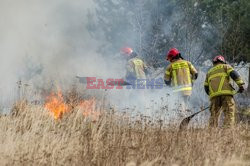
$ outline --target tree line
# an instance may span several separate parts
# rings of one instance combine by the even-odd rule
[[[178,48],[186,59],[191,61],[195,64],[200,65],[207,60],[218,54],[223,54],[229,63],[250,62],[250,11],[250,0],[244,0],[166,0],[94,0],[96,7],[94,12],[89,12],[88,28],[94,38],[107,41],[100,47],[99,51],[108,55],[111,55],[122,47],[127,45],[133,47],[146,61],[150,66],[157,67],[164,65],[163,61],[167,50],[172,47]]]

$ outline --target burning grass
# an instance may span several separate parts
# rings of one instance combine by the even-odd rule
[[[61,118],[63,115],[64,114],[69,111],[69,108],[64,101],[63,96],[61,91],[56,92],[58,93],[53,93],[49,96],[47,98],[46,105],[45,103],[45,108],[49,110],[56,120]]]
[[[97,120],[100,114],[100,112],[96,110],[97,103],[95,98],[87,99],[78,99],[78,101],[73,103],[71,102],[68,103],[66,102],[62,93],[59,89],[57,93],[51,93],[47,98],[45,105],[45,109],[49,110],[50,114],[51,113],[55,120],[61,119],[64,114],[66,113],[74,110],[74,108],[78,108],[77,109],[82,111],[82,112],[85,117],[92,118],[93,120]]]
[[[92,107],[95,102],[92,98],[79,105],[56,120],[51,116],[51,112],[44,108],[44,106],[36,106],[27,104],[27,102],[21,102],[16,105],[14,114],[0,117],[0,161],[1,165],[83,165],[185,165],[247,165],[248,144],[247,127],[238,126],[233,129],[221,130],[223,129],[191,129],[180,134],[175,127],[165,126],[163,121],[152,120],[146,117],[140,116],[136,118],[132,118],[126,114],[119,114],[114,109],[106,110],[102,110],[98,120],[93,121],[88,114],[83,114],[84,110],[87,109],[95,112],[96,107]]]

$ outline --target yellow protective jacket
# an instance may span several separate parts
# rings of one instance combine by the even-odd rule
[[[236,93],[231,83],[232,78],[231,77],[232,73],[235,73],[234,69],[229,65],[227,64],[223,64],[219,63],[210,69],[207,74],[206,77],[204,85],[205,89],[208,87],[208,93],[211,99],[212,98],[217,96],[228,95],[233,95]],[[238,76],[234,78],[234,80],[237,84],[239,86],[243,85],[244,83],[240,76]]]
[[[192,80],[195,79],[195,74],[197,74],[197,70],[195,68],[191,63],[191,62],[181,59],[179,59],[172,62],[171,63],[171,64],[167,66],[164,78],[166,82],[167,81],[171,81],[171,85],[173,88],[175,93],[176,92],[182,92],[183,95],[191,95],[192,89]]]
[[[146,66],[143,60],[137,57],[130,59],[127,64],[127,70],[126,79],[146,79],[146,75],[145,72]]]

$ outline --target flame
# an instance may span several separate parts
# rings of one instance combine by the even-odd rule
[[[54,119],[61,119],[63,115],[67,112],[69,112],[71,107],[65,102],[61,91],[59,89],[57,93],[51,93],[51,95],[47,97],[46,103],[45,104],[45,108],[50,111],[51,114],[53,115]],[[85,100],[81,100],[77,106],[77,109],[78,107],[80,111],[82,111],[84,117],[89,118],[90,118],[94,121],[98,120],[99,116],[100,116],[100,112],[96,111],[96,99],[94,98],[90,98],[92,99]]]
[[[69,106],[65,104],[62,93],[60,90],[55,94],[56,93],[51,93],[51,94],[47,99],[47,101],[45,105],[45,108],[49,110],[52,114],[56,120],[61,118],[63,114],[69,111]]]
[[[79,105],[81,111],[82,109],[84,117],[88,117],[92,119],[94,121],[95,121],[99,118],[100,114],[100,112],[96,111],[96,100],[97,99],[93,98],[89,100],[85,100],[81,101]]]

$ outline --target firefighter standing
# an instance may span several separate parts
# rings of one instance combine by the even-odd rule
[[[242,93],[244,90],[244,86],[243,88],[244,83],[240,76],[230,65],[226,64],[226,62],[223,56],[219,55],[220,56],[216,56],[213,60],[213,64],[214,66],[208,71],[204,85],[204,87],[206,92],[210,97],[211,104],[210,105],[210,111],[211,115],[209,121],[209,126],[212,127],[217,127],[220,114],[222,111],[224,114],[224,121],[223,126],[225,127],[229,127],[234,125],[235,123],[235,113],[236,109],[235,102],[233,96],[236,93],[230,82],[231,79],[233,79],[239,87],[239,93]]]
[[[164,78],[165,84],[168,86],[172,86],[174,91],[178,94],[178,98],[180,97],[183,102],[183,108],[185,111],[188,100],[188,99],[192,92],[192,88],[193,80],[196,80],[198,76],[198,73],[194,66],[190,62],[183,59],[179,51],[175,48],[172,48],[168,53],[166,57],[167,60],[171,62],[172,63],[167,66]]]

